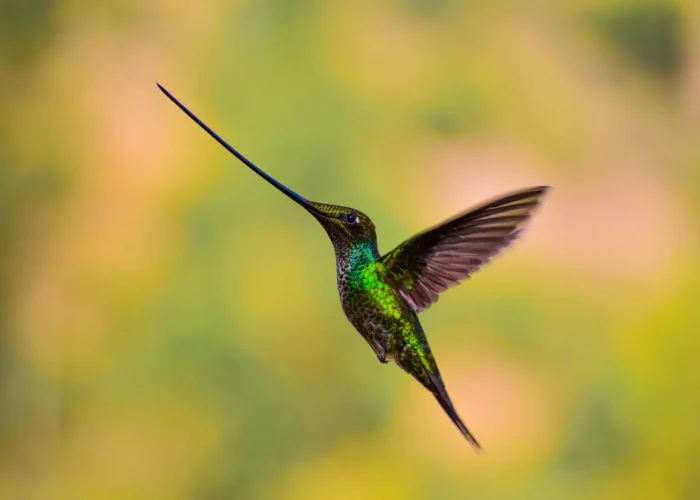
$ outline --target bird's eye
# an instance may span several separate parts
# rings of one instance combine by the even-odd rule
[[[347,214],[345,217],[345,221],[348,223],[353,224],[357,223],[359,219],[358,219],[356,215],[352,214]]]

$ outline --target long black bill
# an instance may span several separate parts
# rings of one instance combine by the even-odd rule
[[[168,91],[164,87],[157,83],[158,88],[174,103],[203,129],[226,149],[252,170],[287,196],[314,214],[316,211],[311,203],[303,197],[277,181],[255,165],[229,144],[201,120]]]

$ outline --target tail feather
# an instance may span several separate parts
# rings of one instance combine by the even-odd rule
[[[459,416],[452,403],[441,380],[439,375],[428,374],[432,386],[431,391],[443,409],[477,453],[483,452],[483,449],[468,429]]]
[[[462,421],[455,409],[448,395],[431,351],[421,327],[414,315],[416,329],[415,334],[419,345],[414,341],[406,341],[403,347],[394,355],[394,359],[401,368],[412,376],[433,394],[445,412],[477,453],[481,453],[483,450],[475,438]]]

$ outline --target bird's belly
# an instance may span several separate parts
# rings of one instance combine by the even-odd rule
[[[402,344],[401,337],[403,331],[407,328],[410,318],[399,302],[390,303],[387,307],[387,301],[379,304],[370,293],[359,293],[349,293],[342,297],[342,306],[347,318],[356,329],[371,346],[381,361],[392,359],[395,352]]]

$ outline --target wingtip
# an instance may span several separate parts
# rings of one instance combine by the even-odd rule
[[[537,197],[540,200],[547,196],[552,189],[552,186],[544,185],[533,187],[525,190],[523,194],[528,193],[533,196]]]
[[[541,186],[541,189],[540,200],[543,201],[550,196],[551,191],[554,189],[552,186]]]

